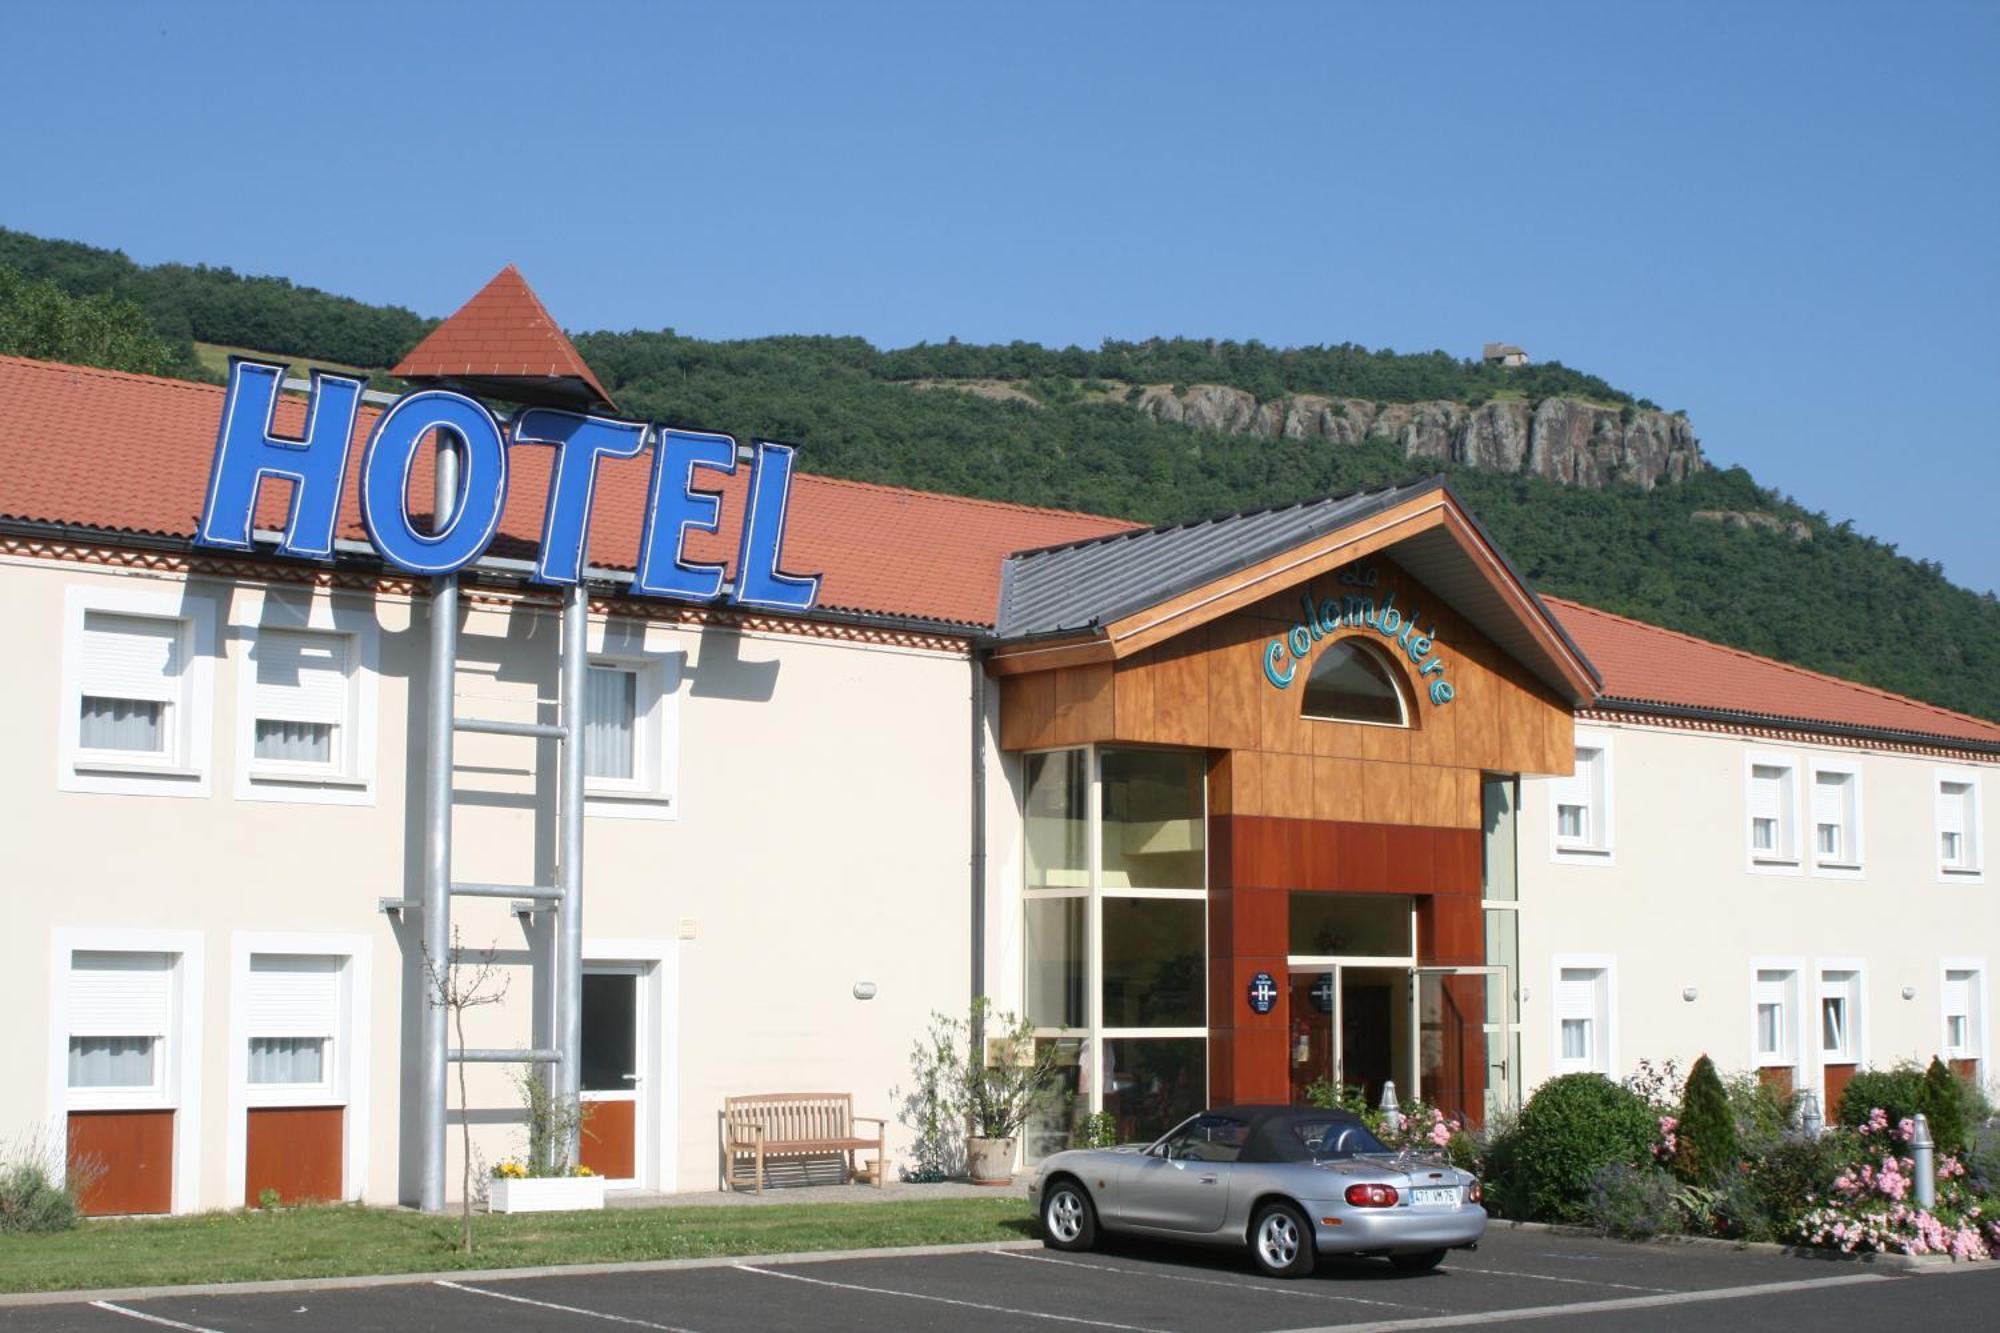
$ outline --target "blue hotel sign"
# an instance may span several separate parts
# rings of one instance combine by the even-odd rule
[[[738,470],[738,449],[733,437],[540,407],[525,409],[505,428],[479,400],[454,391],[424,388],[404,394],[377,419],[360,458],[359,498],[362,521],[372,545],[388,564],[416,575],[448,575],[482,556],[496,532],[507,500],[510,451],[516,448],[549,448],[554,454],[533,578],[545,584],[574,585],[583,576],[597,469],[602,460],[634,458],[653,445],[650,485],[631,591],[641,595],[711,603],[724,595],[724,566],[688,560],[685,547],[689,532],[718,532],[723,496],[696,487],[698,469],[730,476]],[[358,379],[314,371],[302,438],[279,437],[272,429],[284,367],[241,359],[233,362],[196,541],[205,546],[250,551],[259,487],[267,477],[291,482],[290,506],[278,553],[304,559],[330,560],[363,385]],[[729,602],[746,607],[803,613],[815,604],[820,578],[779,572],[795,452],[790,447],[756,440],[749,449],[747,498]],[[422,441],[434,431],[454,437],[461,457],[459,504],[451,522],[435,533],[418,526],[408,509],[409,479]]]

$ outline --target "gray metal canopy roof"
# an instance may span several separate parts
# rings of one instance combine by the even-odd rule
[[[1079,632],[1112,622],[1445,485],[1441,475],[1427,479],[1257,510],[1243,511],[1016,553],[1004,561],[996,633],[1002,640]]]
[[[995,637],[1014,641],[1088,633],[1414,499],[1441,491],[1476,530],[1478,525],[1440,476],[1258,510],[1245,511],[1014,553],[1004,562]],[[1562,694],[1581,699],[1556,652],[1479,571],[1457,539],[1435,527],[1398,542],[1386,552],[1423,585],[1458,609],[1480,632]],[[1602,678],[1481,528],[1480,535],[1529,602],[1542,630],[1553,636],[1594,681]]]

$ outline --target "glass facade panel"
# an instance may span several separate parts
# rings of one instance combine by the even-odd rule
[[[1150,1142],[1184,1119],[1203,1109],[1206,1101],[1206,1042],[1202,1037],[1181,1038],[1125,1038],[1106,1041],[1102,1070],[1104,1110],[1116,1119],[1118,1142]]]
[[[1109,898],[1102,902],[1103,1020],[1104,1027],[1205,1027],[1205,904],[1202,900]]]
[[[1205,756],[1195,751],[1110,749],[1101,752],[1103,886],[1108,892],[1124,888],[1203,889],[1206,883],[1205,831]]]
[[[1290,895],[1290,922],[1289,953],[1297,956],[1412,957],[1412,899],[1406,895],[1377,895],[1330,892],[1293,891]]]
[[[1086,1038],[1049,1038],[1036,1041],[1037,1056],[1052,1047],[1056,1050],[1053,1089],[1037,1106],[1024,1127],[1024,1145],[1027,1163],[1032,1164],[1047,1156],[1078,1145],[1084,1120],[1090,1114],[1088,1085],[1082,1077],[1082,1056],[1088,1043]]]
[[[1026,905],[1026,1015],[1037,1028],[1079,1028],[1087,1026],[1086,1000],[1088,899],[1083,897],[1030,899]]]
[[[1026,888],[1085,888],[1089,885],[1088,818],[1088,789],[1085,751],[1079,749],[1028,755],[1025,762]]]
[[[1485,914],[1486,964],[1506,968],[1505,979],[1488,988],[1487,1023],[1496,1025],[1503,1022],[1519,1024],[1518,982],[1519,966],[1519,914],[1512,910],[1488,910]]]
[[[1483,824],[1483,898],[1497,901],[1513,901],[1517,899],[1517,834],[1518,788],[1515,778],[1489,778],[1482,782]]]

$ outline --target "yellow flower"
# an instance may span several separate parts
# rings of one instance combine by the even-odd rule
[[[591,1168],[586,1165],[579,1164],[573,1168],[573,1175],[579,1177],[594,1177],[596,1174]]]

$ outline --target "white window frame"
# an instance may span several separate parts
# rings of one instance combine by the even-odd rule
[[[1977,1078],[1984,1083],[1989,1067],[1989,1015],[1988,976],[1985,957],[1944,957],[1939,962],[1939,1020],[1940,1052],[1948,1063],[1954,1059],[1970,1059],[1976,1062]],[[1948,1025],[1943,999],[1945,986],[1951,972],[1966,972],[1971,974],[1968,984],[1970,1042],[1957,1053],[1947,1047]]]
[[[240,800],[365,806],[375,804],[379,725],[380,631],[372,605],[365,600],[314,590],[270,588],[248,597],[230,624],[231,654],[235,667],[236,706],[234,795]],[[347,722],[337,737],[335,763],[326,766],[289,764],[259,759],[255,752],[257,705],[255,646],[259,633],[268,629],[344,635],[348,642]]]
[[[1802,1002],[1802,979],[1805,974],[1804,959],[1797,957],[1762,957],[1750,959],[1749,1054],[1749,1068],[1783,1068],[1793,1071],[1795,1087],[1799,1085],[1804,1068],[1803,1049],[1807,1011]],[[1785,974],[1780,984],[1787,1017],[1786,1030],[1781,1036],[1781,1049],[1774,1058],[1759,1050],[1758,1008],[1760,1003],[1760,974],[1767,971]],[[1816,1004],[1810,1017],[1817,1019]]]
[[[1869,1062],[1868,978],[1865,961],[1857,958],[1820,958],[1815,960],[1813,1000],[1810,1016],[1815,1068],[1823,1072],[1819,1083],[1824,1086],[1823,1069],[1830,1064],[1866,1067]],[[1853,974],[1847,1023],[1849,1042],[1845,1058],[1829,1059],[1825,1049],[1821,1002],[1828,993],[1827,974],[1831,972]],[[1838,1108],[1827,1107],[1825,1113],[1830,1121]]]
[[[1567,839],[1560,832],[1560,811],[1565,779],[1551,778],[1544,784],[1548,793],[1551,858],[1556,863],[1607,866],[1615,865],[1615,819],[1613,743],[1610,733],[1580,729],[1575,731],[1573,749],[1596,751],[1597,759],[1594,788],[1588,793],[1589,803],[1586,807],[1587,833],[1583,839]]]
[[[672,820],[679,816],[678,765],[680,733],[680,687],[686,648],[663,628],[632,620],[615,618],[591,624],[589,665],[635,671],[634,777],[630,779],[585,778],[585,815],[612,818]]]
[[[1981,774],[1971,769],[1939,767],[1935,770],[1930,789],[1932,816],[1931,852],[1938,882],[1956,884],[1983,883],[1985,879],[1985,853],[1983,793],[1981,789]],[[1943,859],[1942,842],[1943,826],[1938,814],[1944,783],[1965,783],[1969,788],[1964,835],[1970,842],[1969,856],[1965,862],[1956,864],[1948,863]]]
[[[679,1119],[679,1011],[680,941],[649,938],[585,937],[582,948],[585,967],[631,967],[639,972],[638,1002],[640,1007],[638,1072],[641,1082],[643,1118],[635,1122],[635,1179],[629,1189],[655,1191],[672,1190],[678,1177]]]
[[[368,935],[339,933],[236,931],[231,935],[224,1189],[225,1206],[240,1206],[245,1190],[248,1110],[274,1106],[322,1106],[343,1104],[343,1198],[361,1198],[368,1177],[371,1101],[371,1030],[372,941]],[[315,1088],[248,1083],[248,1046],[251,1035],[248,983],[253,956],[273,954],[343,957],[339,1023],[329,1054],[328,1084]]]
[[[1617,979],[1616,956],[1607,954],[1558,954],[1551,958],[1550,987],[1550,1033],[1552,1041],[1550,1067],[1556,1075],[1580,1072],[1599,1072],[1612,1079],[1619,1068],[1617,1047],[1618,1027]],[[1595,970],[1600,972],[1600,1001],[1597,1013],[1593,1017],[1600,1030],[1594,1043],[1597,1048],[1587,1061],[1565,1060],[1562,1054],[1562,975],[1565,970]]]
[[[1857,762],[1815,759],[1809,764],[1807,782],[1810,792],[1801,803],[1808,816],[1804,821],[1802,843],[1807,850],[1813,875],[1828,878],[1860,878],[1864,871],[1865,845],[1863,837],[1863,788],[1861,767]],[[1821,774],[1844,776],[1847,799],[1842,826],[1843,848],[1836,856],[1823,856],[1818,849],[1817,791]]]
[[[1805,864],[1801,810],[1803,777],[1809,769],[1797,756],[1767,752],[1746,753],[1743,774],[1743,807],[1742,830],[1748,866],[1752,873],[1794,875],[1803,873]],[[1754,829],[1756,771],[1758,767],[1778,768],[1789,772],[1789,800],[1781,803],[1779,810],[1779,846],[1773,850],[1761,850],[1756,847]]]
[[[174,1114],[174,1153],[171,1188],[171,1212],[179,1214],[199,1211],[201,1116],[203,937],[198,931],[57,928],[51,932],[50,1005],[47,1112],[52,1158],[66,1161],[68,1112],[98,1110],[172,1110]],[[74,1092],[68,1087],[70,1027],[69,1002],[73,955],[79,951],[169,954],[169,1029],[158,1057],[156,1085],[148,1089],[81,1089]]]
[[[217,607],[213,594],[191,580],[167,587],[120,587],[98,584],[72,586],[66,590],[56,784],[60,792],[206,798],[211,790]],[[180,626],[181,669],[178,694],[168,708],[169,750],[158,757],[85,749],[80,743],[86,616],[92,612],[171,620]]]

